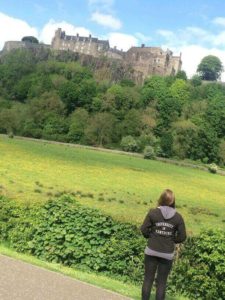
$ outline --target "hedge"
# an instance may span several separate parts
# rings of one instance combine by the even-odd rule
[[[59,198],[55,198],[41,205],[31,205],[19,204],[15,201],[0,197],[0,239],[18,251],[28,253],[47,261],[60,263],[67,266],[98,272],[102,272],[125,281],[141,283],[143,279],[144,266],[143,265],[145,241],[137,227],[133,225],[116,221],[95,209],[85,207],[69,196],[64,195]],[[198,236],[189,238],[179,253],[179,259],[175,261],[169,281],[169,290],[171,294],[181,293],[192,299],[217,300],[225,299],[225,232],[213,230],[203,232]]]

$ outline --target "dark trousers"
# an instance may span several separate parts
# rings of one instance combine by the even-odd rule
[[[164,300],[165,298],[166,286],[167,279],[169,274],[172,267],[172,260],[168,260],[163,258],[147,255],[145,255],[145,273],[144,280],[142,288],[142,300],[149,300],[150,298],[152,286],[154,281],[156,272],[157,272],[156,283],[156,300]]]

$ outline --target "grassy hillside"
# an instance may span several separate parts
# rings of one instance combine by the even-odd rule
[[[90,206],[99,208],[117,219],[140,224],[149,208],[155,206],[157,198],[163,189],[170,188],[175,191],[178,209],[183,215],[187,224],[188,231],[196,233],[202,228],[210,227],[223,228],[225,224],[223,219],[225,204],[224,198],[225,190],[225,177],[211,174],[198,170],[170,165],[155,161],[148,161],[140,158],[68,147],[66,146],[11,139],[0,137],[0,151],[1,155],[0,166],[0,193],[7,195],[20,201],[26,201],[30,202],[45,201],[49,198],[64,191],[73,193],[80,202]]]

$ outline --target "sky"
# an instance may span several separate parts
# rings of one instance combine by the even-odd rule
[[[168,48],[173,51],[174,55],[178,55],[182,53],[183,68],[190,77],[195,74],[198,65],[203,57],[210,54],[218,56],[225,67],[225,0],[219,0],[104,0],[0,0],[0,51],[4,45],[4,42],[10,40],[21,40],[22,36],[32,35],[36,37],[41,41],[45,43],[50,43],[55,31],[59,27],[66,31],[66,34],[73,35],[79,34],[85,36],[91,35],[96,37],[109,40],[111,47],[117,46],[120,49],[127,50],[132,46],[139,46],[144,43],[147,46],[160,46],[164,49]],[[225,81],[225,73],[223,73],[222,80]]]

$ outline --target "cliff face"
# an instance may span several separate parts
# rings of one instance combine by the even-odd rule
[[[133,68],[132,64],[130,64],[124,60],[116,60],[116,59],[103,56],[97,57],[90,55],[68,51],[55,50],[51,52],[55,59],[59,61],[77,61],[83,66],[90,68],[93,72],[97,81],[108,80],[111,82],[118,82],[125,78],[133,81],[138,84],[143,84],[145,77],[144,79],[143,73],[137,71]]]

